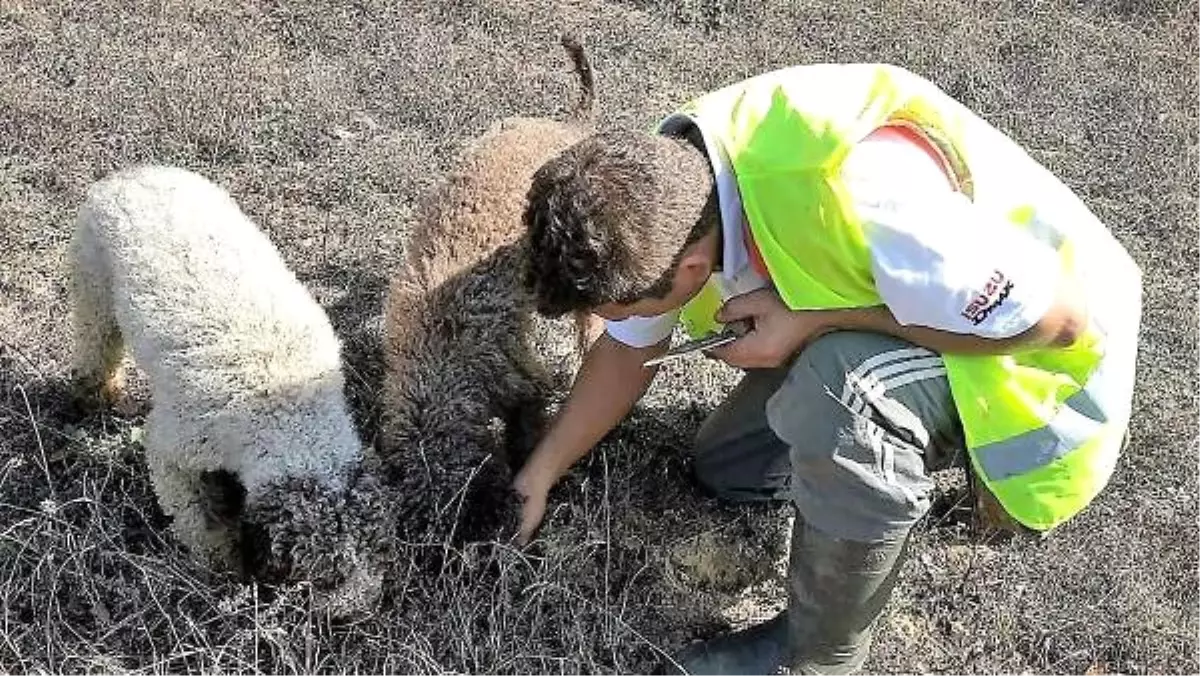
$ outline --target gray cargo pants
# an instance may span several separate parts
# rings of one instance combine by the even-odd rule
[[[696,477],[719,496],[734,501],[790,499],[807,523],[830,536],[867,543],[903,535],[928,511],[933,484],[928,472],[966,462],[965,444],[942,361],[938,354],[886,335],[856,332],[835,332],[819,338],[804,349],[790,365],[776,369],[750,371],[700,429],[694,446]]]

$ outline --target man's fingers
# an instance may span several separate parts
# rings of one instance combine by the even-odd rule
[[[545,513],[545,505],[544,498],[527,497],[522,510],[517,541],[521,546],[525,546],[531,540],[543,521]]]
[[[748,354],[747,346],[743,341],[746,339],[739,339],[732,342],[709,351],[706,353],[712,357],[718,359],[736,367],[740,367],[744,368],[753,367],[753,363],[752,355]]]
[[[711,358],[723,361],[729,361],[729,349],[730,345],[727,345],[719,347],[706,351],[705,354]]]
[[[745,346],[746,336],[742,336],[732,341],[714,348],[704,351],[708,356],[726,360],[731,356],[736,355],[743,351]]]
[[[721,306],[716,315],[716,320],[722,324],[726,324],[753,316],[755,315],[756,305],[753,300],[743,296],[739,296],[731,299]]]
[[[523,522],[519,528],[516,540],[519,545],[523,547],[528,544],[537,528],[537,524],[531,524]]]
[[[772,300],[772,292],[766,289],[759,289],[754,291],[731,298],[723,304],[717,313],[716,318],[718,322],[726,324],[760,315],[768,311],[773,307]]]

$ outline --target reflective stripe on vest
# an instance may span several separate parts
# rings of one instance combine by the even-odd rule
[[[949,166],[960,190],[978,204],[1008,217],[1010,222],[1058,250],[1065,273],[1074,269],[1074,242],[1040,217],[1034,205],[987,163],[993,154],[1015,155],[1012,142],[925,80],[891,65],[801,66],[768,73],[700,97],[679,110],[704,129],[706,137],[718,140],[731,162],[752,236],[781,297],[792,310],[866,307],[883,304],[874,285],[866,236],[839,176],[841,163],[855,143],[882,126],[898,123],[914,127],[933,144]],[[1107,482],[1117,459],[1126,419],[1107,420],[1103,403],[1129,399],[1132,389],[1121,383],[1119,392],[1100,392],[1092,378],[1105,351],[1105,338],[1092,326],[1069,348],[1039,348],[1005,356],[942,355],[975,470],[1014,519],[1036,530],[1052,529],[1084,508]],[[688,330],[710,328],[719,301],[711,284],[681,312]]]
[[[1099,434],[1108,420],[1086,389],[1068,398],[1048,424],[1017,436],[976,447],[974,453],[980,467],[992,481],[999,481],[1028,472],[1057,460]]]

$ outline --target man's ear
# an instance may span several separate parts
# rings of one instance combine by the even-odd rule
[[[688,288],[701,285],[712,273],[715,267],[715,253],[713,245],[716,242],[710,241],[710,237],[705,237],[691,245],[684,251],[679,261],[676,272],[676,286],[682,285]]]

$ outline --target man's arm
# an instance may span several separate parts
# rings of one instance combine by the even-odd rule
[[[915,325],[901,325],[886,306],[849,310],[825,311],[822,317],[817,318],[824,328],[821,332],[836,330],[870,331],[888,334],[940,353],[955,354],[1007,354],[1043,347],[1069,347],[1082,335],[1088,324],[1088,312],[1085,299],[1078,283],[1073,277],[1063,274],[1060,278],[1054,301],[1044,315],[1030,328],[1013,336],[1004,338],[992,338],[933,329]]]
[[[899,323],[886,306],[854,309],[794,311],[787,308],[773,289],[763,289],[733,298],[722,307],[716,319],[726,323],[742,319],[752,319],[754,327],[745,337],[711,352],[713,356],[740,368],[770,368],[780,365],[816,337],[833,331],[844,330],[867,331],[892,335],[937,352],[948,354],[1008,354],[1041,347],[1062,347],[1072,345],[1083,332],[1088,322],[1087,308],[1077,282],[1066,274],[1060,276],[1055,298],[1050,307],[1032,327],[1012,337],[991,338]]]
[[[625,417],[647,389],[657,371],[657,367],[643,367],[644,362],[665,352],[669,344],[669,338],[653,346],[640,348],[626,346],[603,333],[589,351],[577,375],[572,389],[561,411],[514,481],[514,488],[525,498],[519,541],[527,542],[544,517],[547,492],[563,475]]]

